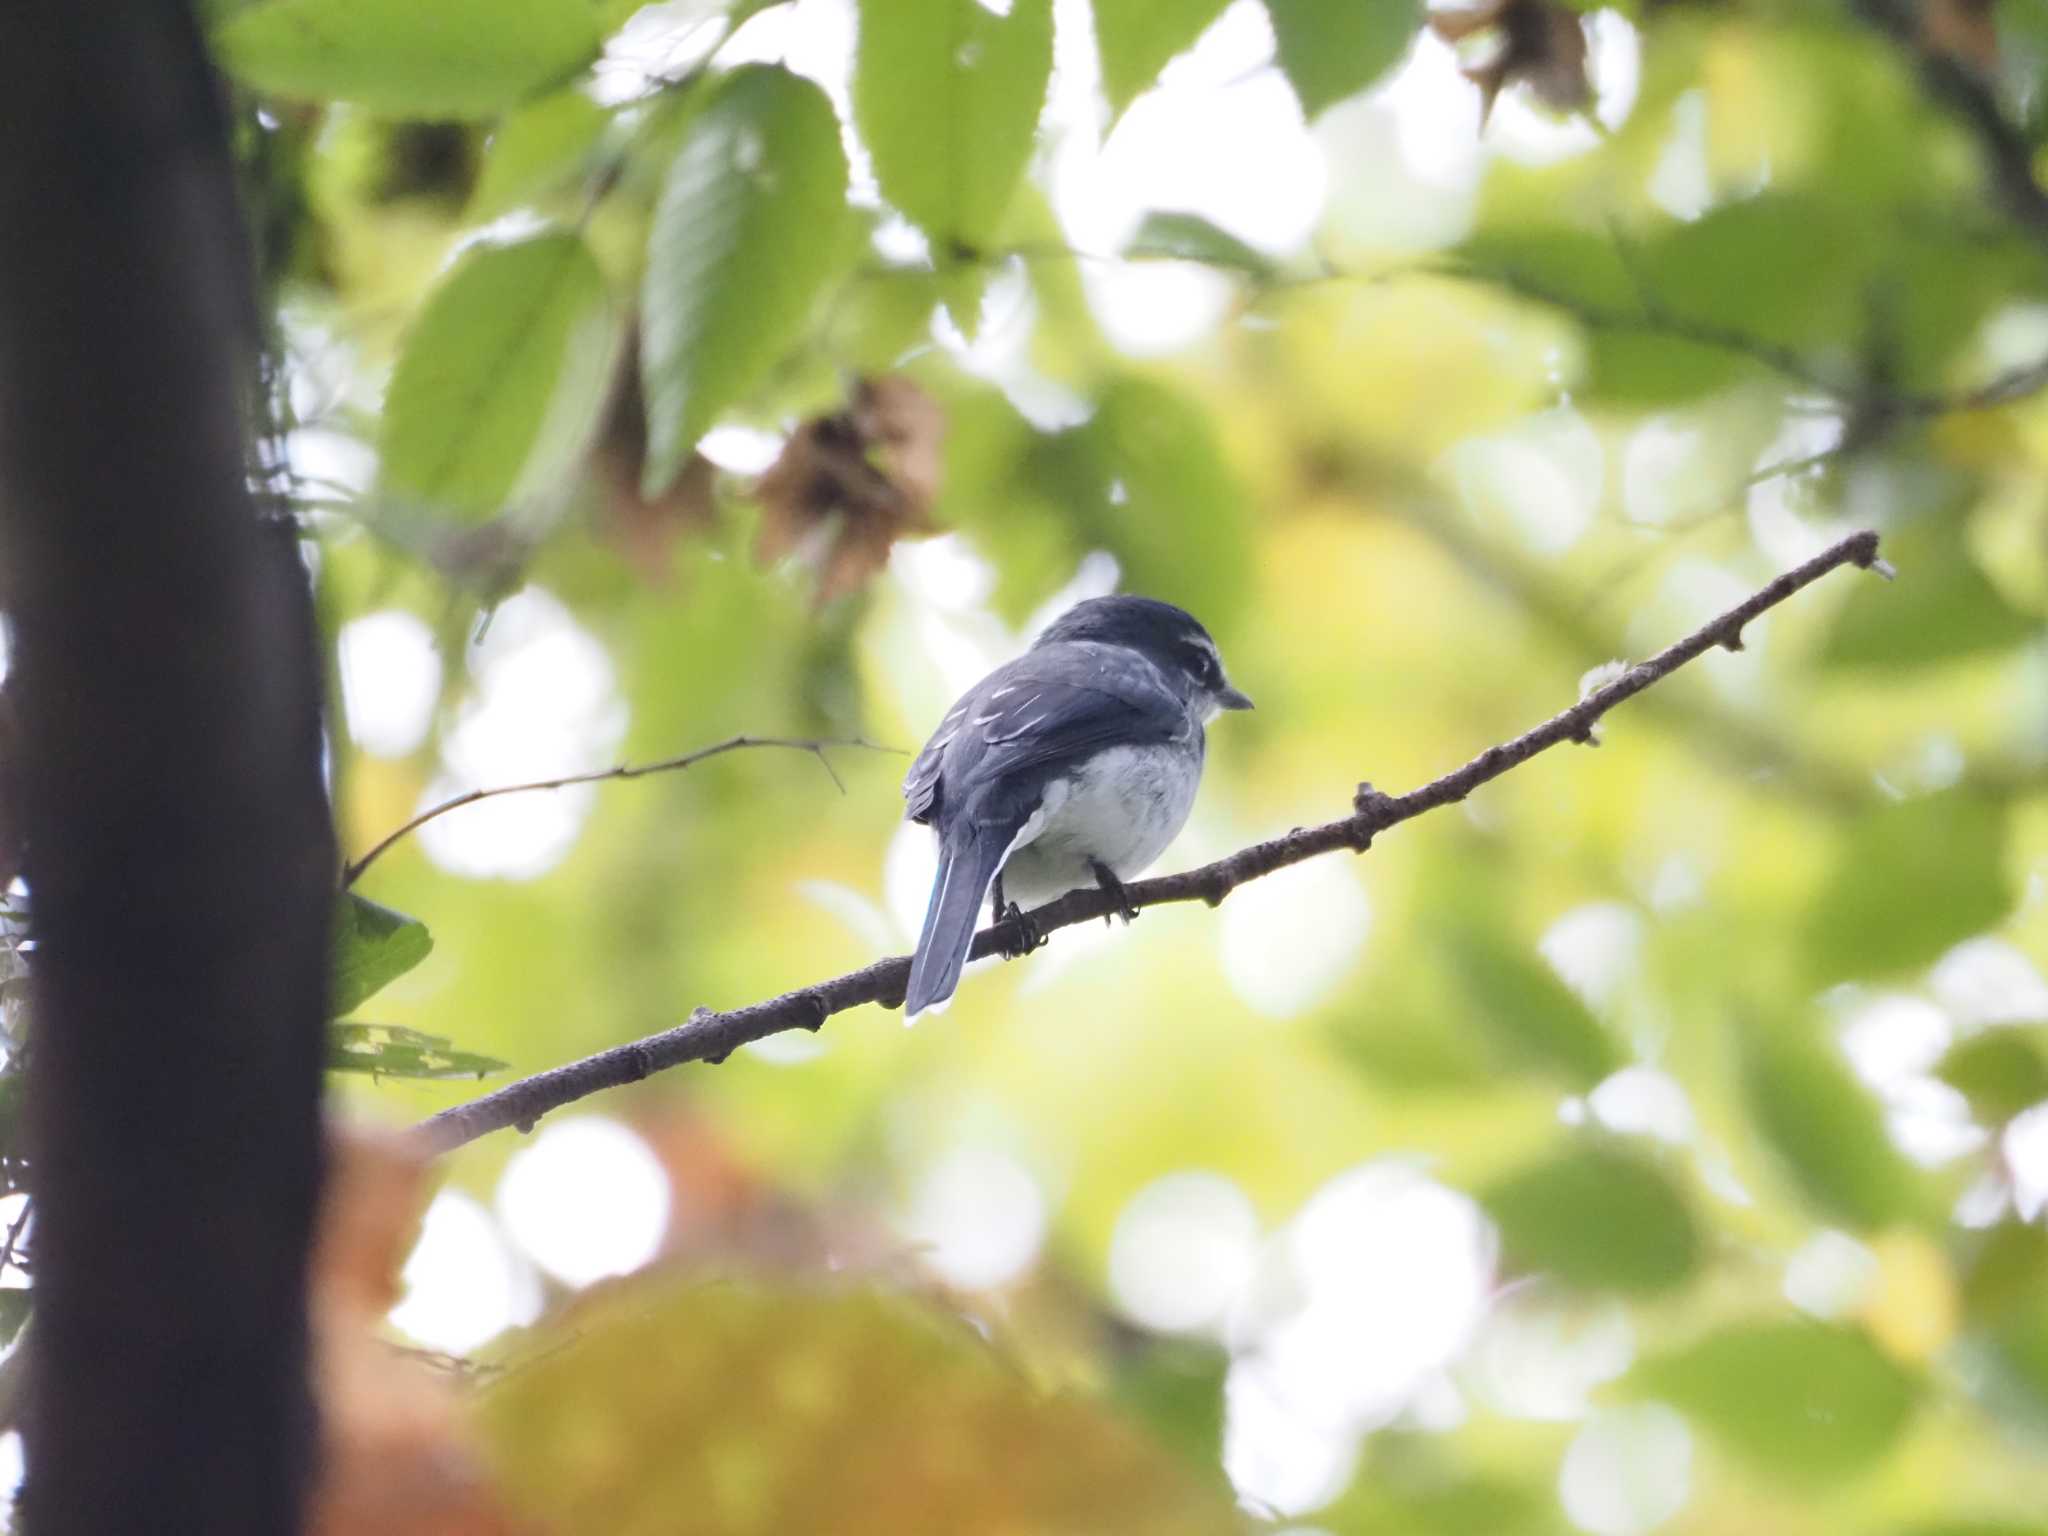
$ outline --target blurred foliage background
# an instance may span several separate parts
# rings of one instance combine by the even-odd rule
[[[334,786],[349,854],[457,792],[673,756],[742,732],[919,745],[955,694],[1071,599],[1118,586],[1183,602],[1208,624],[1258,712],[1222,721],[1176,868],[1344,811],[1357,780],[1406,790],[1554,712],[1613,661],[1647,655],[1850,527],[1879,527],[1899,581],[1836,575],[1612,717],[1598,749],[1553,752],[1350,861],[1328,860],[972,973],[943,1019],[863,1010],[464,1149],[428,1210],[393,1324],[421,1345],[481,1361],[480,1420],[514,1507],[575,1529],[1923,1532],[2048,1530],[2048,799],[2048,196],[2036,181],[2048,14],[2035,0],[1634,0],[1602,9],[1530,0],[1424,13],[1407,0],[434,0],[215,0],[211,36],[238,92],[250,205],[275,325],[281,484],[307,520],[335,664]],[[674,775],[492,800],[439,819],[374,862],[349,913],[338,1086],[369,1115],[402,1121],[479,1092],[484,1057],[518,1075],[904,951],[916,932],[931,856],[896,799],[904,757],[853,749],[735,752]]]

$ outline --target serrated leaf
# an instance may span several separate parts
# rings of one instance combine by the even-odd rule
[[[1402,60],[1423,20],[1423,7],[1415,0],[1265,0],[1275,35],[1279,65],[1295,92],[1305,116],[1312,119],[1327,107],[1365,89]]]
[[[975,0],[862,0],[852,94],[855,119],[884,197],[929,236],[936,256],[979,248],[993,235],[1030,157],[1052,64],[1052,0],[1014,0],[1004,16]]]
[[[486,221],[541,200],[571,184],[587,172],[611,120],[610,114],[580,90],[563,90],[527,104],[507,115],[491,134],[478,180],[466,214],[471,221]]]
[[[1957,1043],[1944,1055],[1935,1075],[1968,1098],[1973,1115],[1984,1124],[1997,1128],[2032,1106],[2048,1100],[2048,1026],[1998,1026]]]
[[[1163,66],[1192,45],[1225,8],[1228,0],[1096,0],[1093,9],[1103,83],[1114,121],[1137,95],[1152,85]]]
[[[729,75],[693,120],[666,176],[650,236],[642,299],[641,364],[649,434],[642,494],[656,497],[673,481],[689,451],[720,413],[755,386],[800,334],[843,249],[839,234],[846,220],[847,165],[831,103],[817,86],[781,68],[749,65]]]
[[[1806,942],[1815,981],[1826,983],[1911,970],[1932,962],[1957,942],[1997,925],[2011,908],[2012,892],[2005,868],[2006,816],[2002,805],[1959,788],[1878,806],[1843,825],[1839,855],[1808,910]]]
[[[1798,1321],[1742,1325],[1711,1335],[1685,1349],[1640,1365],[1628,1380],[1634,1393],[1674,1405],[1747,1463],[1787,1483],[1814,1485],[1837,1481],[1875,1464],[1899,1437],[1913,1414],[1920,1384],[1860,1330]]]
[[[1744,1088],[1749,1109],[1763,1135],[1807,1197],[1827,1218],[1859,1230],[1879,1229],[1914,1213],[1920,1202],[1918,1175],[1889,1140],[1879,1107],[1837,1053],[1787,1020],[1768,1021],[1753,1030],[1744,1055]]]
[[[711,1536],[777,1531],[879,1536],[910,1532],[1058,1532],[1132,1536],[1222,1536],[1242,1529],[1229,1498],[1120,1420],[1075,1397],[1049,1394],[988,1348],[962,1320],[876,1290],[758,1281],[689,1285],[671,1280],[589,1295],[566,1326],[541,1331],[534,1359],[511,1368],[479,1395],[480,1425],[508,1503],[540,1526],[559,1531],[682,1531]]]
[[[213,32],[217,54],[230,73],[259,90],[292,97],[343,99],[391,116],[446,119],[486,117],[575,74],[597,57],[602,41],[595,10],[585,0],[268,0],[239,9]]]
[[[378,1076],[423,1079],[478,1078],[507,1069],[507,1063],[488,1056],[455,1048],[447,1038],[404,1027],[345,1020],[330,1024],[328,1070],[361,1072]]]
[[[437,287],[405,339],[385,400],[380,437],[381,489],[393,500],[454,518],[481,520],[557,486],[584,451],[597,424],[614,362],[618,329],[603,276],[580,238],[558,232],[509,245],[480,246],[467,253]]]
[[[1514,1270],[1548,1274],[1570,1286],[1640,1293],[1667,1291],[1689,1279],[1697,1265],[1701,1241],[1688,1205],[1666,1175],[1641,1156],[1618,1147],[1590,1146],[1572,1150],[1509,1176],[1479,1197],[1499,1230],[1504,1258]]]
[[[1886,537],[1885,556],[1900,572],[1895,583],[1856,583],[1838,612],[1819,656],[1827,665],[1889,673],[2015,648],[2043,634],[2042,621],[2017,611],[1990,582],[1965,547],[1962,516],[1945,510]]]
[[[1512,1058],[1559,1072],[1576,1087],[1589,1088],[1624,1064],[1620,1043],[1536,953],[1511,946],[1487,928],[1469,925],[1449,930],[1442,939],[1452,971],[1471,999],[1474,1019]]]
[[[333,965],[333,1015],[344,1014],[423,961],[432,949],[432,939],[425,925],[417,919],[346,892],[337,904]]]
[[[1148,212],[1124,254],[1127,258],[1182,260],[1239,272],[1267,280],[1278,270],[1274,259],[1197,214],[1171,211]]]

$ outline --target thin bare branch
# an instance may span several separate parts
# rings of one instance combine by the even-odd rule
[[[560,789],[575,785],[641,778],[686,769],[708,759],[743,748],[778,748],[802,751],[814,755],[843,795],[846,786],[826,753],[833,747],[884,752],[901,752],[860,738],[789,738],[740,735],[676,757],[643,764],[620,764],[606,769],[549,779],[473,790],[431,806],[385,836],[344,869],[341,882],[344,889],[351,887],[367,868],[396,843],[428,823],[452,811],[486,800],[506,795]]]
[[[1874,531],[1852,534],[1774,581],[1714,620],[1523,735],[1489,749],[1452,772],[1404,795],[1391,796],[1359,784],[1350,815],[1254,845],[1193,871],[1131,883],[1122,894],[1134,908],[1200,899],[1214,907],[1240,885],[1308,859],[1339,851],[1365,852],[1378,834],[1429,811],[1467,798],[1474,790],[1561,742],[1594,743],[1594,726],[1609,711],[1716,646],[1739,650],[1745,625],[1838,567],[1851,565],[1886,573]],[[643,1080],[658,1071],[693,1061],[722,1062],[739,1046],[795,1027],[816,1031],[830,1016],[869,1002],[900,1007],[911,961],[899,955],[766,1001],[719,1013],[703,1006],[674,1028],[523,1079],[425,1120],[413,1132],[427,1152],[445,1152],[507,1126],[529,1131],[544,1114],[597,1092]],[[1120,904],[1105,891],[1078,889],[1030,913],[1029,923],[1043,934],[1109,915]],[[1022,935],[1007,920],[980,931],[969,953],[977,958],[1015,948]]]

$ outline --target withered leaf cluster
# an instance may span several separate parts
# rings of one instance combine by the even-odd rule
[[[1587,41],[1579,12],[1555,0],[1480,0],[1476,4],[1430,10],[1429,28],[1459,51],[1461,72],[1481,88],[1483,123],[1503,89],[1525,83],[1545,106],[1560,112],[1580,110],[1590,105],[1591,93],[1587,67]]]
[[[794,557],[816,569],[820,605],[858,589],[886,565],[892,545],[904,535],[933,531],[931,512],[941,481],[944,416],[939,404],[906,377],[888,376],[860,379],[846,409],[802,422],[755,488],[762,513],[755,554],[764,562]]]

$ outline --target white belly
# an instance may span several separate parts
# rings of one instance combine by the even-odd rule
[[[1099,861],[1121,880],[1134,879],[1156,860],[1182,828],[1190,812],[1200,775],[1200,760],[1183,749],[1117,747],[1092,758],[1074,777],[1049,783],[1040,810],[1023,829],[1003,868],[1004,897],[1029,908],[1076,888],[1096,884],[1091,862]]]

